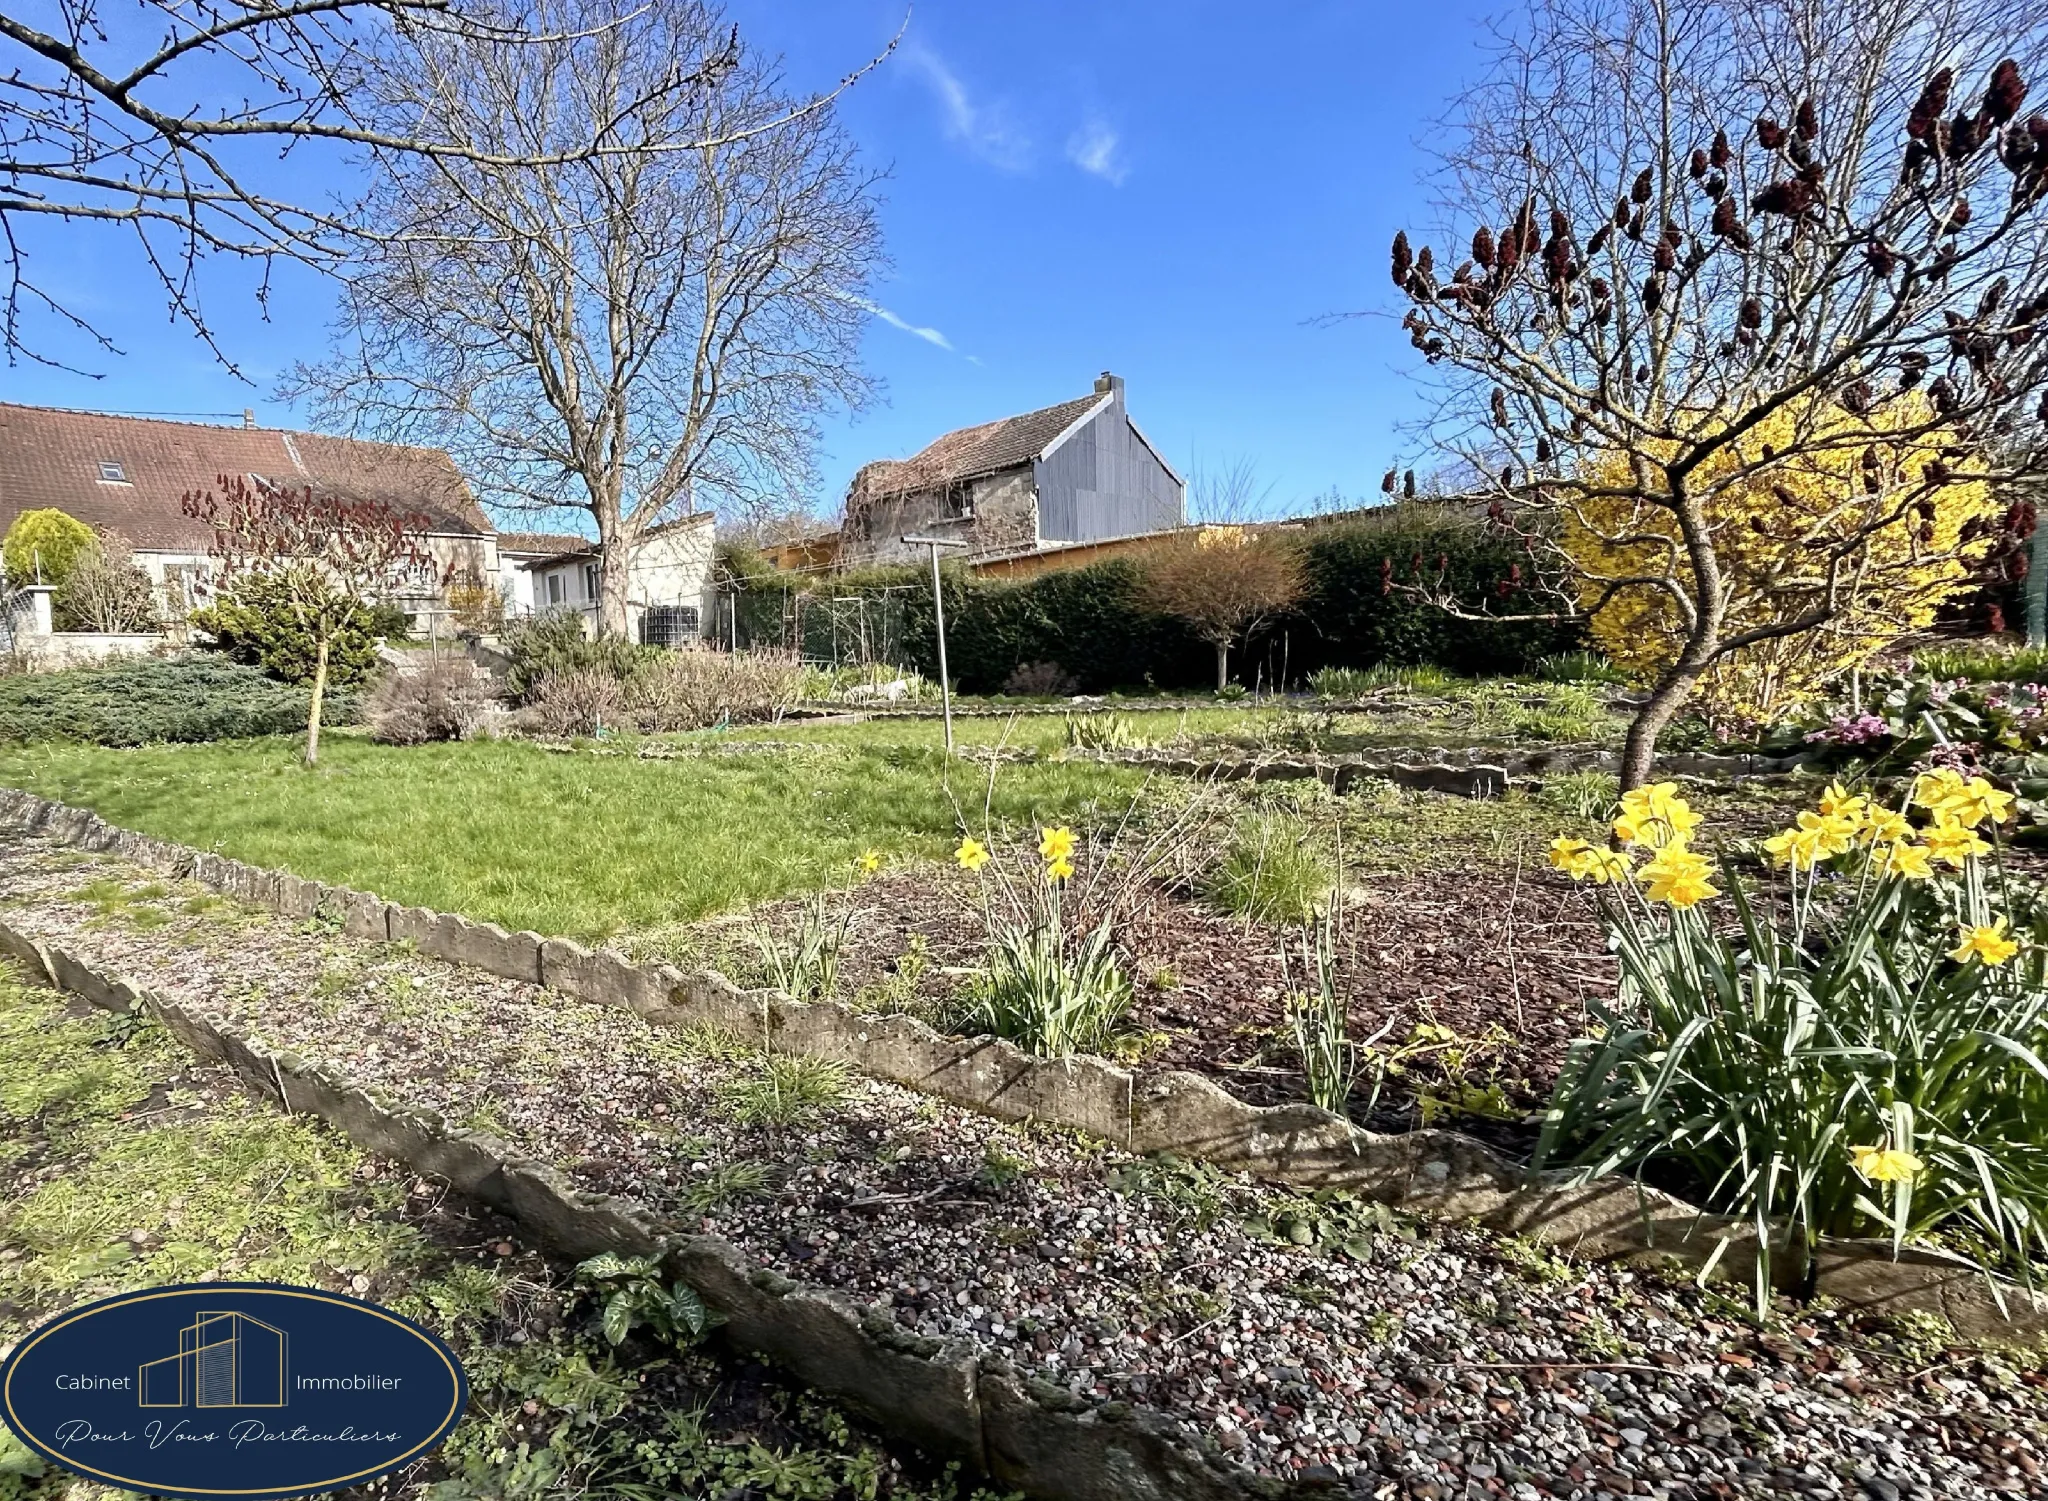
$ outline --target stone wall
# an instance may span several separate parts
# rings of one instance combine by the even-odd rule
[[[1251,1106],[1196,1074],[1138,1074],[1098,1058],[1040,1059],[1000,1039],[950,1037],[909,1016],[863,1013],[837,1002],[796,1003],[771,992],[745,992],[715,972],[638,964],[615,952],[418,908],[156,840],[106,823],[95,814],[20,791],[0,788],[0,823],[26,827],[80,847],[111,852],[167,874],[189,877],[246,902],[301,917],[323,915],[355,936],[411,942],[429,956],[549,988],[589,1003],[623,1007],[660,1026],[718,1025],[751,1043],[811,1054],[997,1118],[1077,1128],[1134,1154],[1171,1150],[1281,1184],[1348,1190],[1419,1215],[1523,1235],[1584,1257],[1713,1270],[1720,1277],[1746,1282],[1754,1265],[1752,1231],[1654,1189],[1617,1177],[1576,1184],[1565,1174],[1534,1175],[1473,1138],[1437,1129],[1394,1135],[1370,1132],[1313,1105]],[[1818,1289],[1846,1303],[1867,1308],[1936,1308],[1968,1335],[2004,1337],[2048,1329],[2048,1296],[1991,1284],[1961,1262],[1850,1244],[1830,1244],[1820,1260]],[[1772,1268],[1788,1284],[1801,1274],[1796,1255],[1775,1255]]]

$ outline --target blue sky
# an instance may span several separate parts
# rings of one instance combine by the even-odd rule
[[[1364,499],[1419,411],[1406,344],[1389,316],[1323,323],[1330,313],[1397,311],[1385,266],[1392,231],[1430,221],[1420,139],[1460,83],[1480,67],[1481,11],[1463,0],[1422,7],[1332,1],[1256,6],[1205,0],[919,1],[900,52],[846,97],[843,118],[871,162],[887,171],[882,216],[890,258],[864,354],[886,389],[874,409],[827,425],[819,499],[829,509],[862,461],[910,453],[943,430],[1079,396],[1103,368],[1125,376],[1134,417],[1181,472],[1251,461],[1278,512],[1332,488]],[[0,372],[6,400],[127,411],[257,413],[267,425],[301,420],[271,389],[278,371],[322,346],[330,292],[317,277],[288,268],[278,273],[263,322],[246,275],[216,267],[206,306],[253,385],[237,379],[166,320],[161,296],[118,240],[83,230],[37,240],[42,275],[119,337],[123,356],[89,358],[98,380],[20,365]],[[731,7],[751,45],[783,55],[793,85],[816,88],[875,51],[904,18],[889,0],[741,0]]]

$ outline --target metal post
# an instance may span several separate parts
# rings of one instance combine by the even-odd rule
[[[949,758],[954,752],[954,736],[951,712],[950,681],[947,660],[945,626],[938,546],[934,544],[929,547],[934,597],[938,666],[941,683],[945,749]]]
[[[954,736],[951,710],[950,683],[947,660],[943,600],[939,562],[939,550],[943,547],[965,548],[967,544],[962,541],[933,537],[911,535],[900,539],[907,544],[927,545],[930,555],[937,641],[938,669],[941,682],[942,705],[946,754],[950,757],[954,751]]]

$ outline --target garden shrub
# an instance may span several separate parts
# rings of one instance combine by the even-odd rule
[[[1022,697],[1055,697],[1072,695],[1076,688],[1075,679],[1055,662],[1035,661],[1021,664],[1012,670],[1003,683],[1002,693]]]
[[[373,739],[383,744],[406,745],[467,740],[478,734],[498,709],[487,677],[465,658],[433,663],[415,672],[390,671],[380,679],[365,700],[364,717]]]
[[[695,730],[726,722],[735,723],[774,720],[799,701],[804,681],[803,665],[795,653],[765,649],[733,653],[703,646],[658,651],[640,659],[624,682],[623,705],[637,727],[648,732]]]
[[[92,544],[73,558],[68,571],[52,600],[55,629],[63,631],[117,634],[149,634],[162,628],[155,592],[147,573],[134,563],[132,549],[120,534],[109,532],[96,535]]]
[[[625,706],[625,690],[620,678],[602,667],[585,666],[547,674],[534,686],[520,722],[538,734],[557,736],[593,736],[631,726]]]
[[[516,620],[502,632],[501,647],[511,661],[506,673],[506,685],[515,703],[534,703],[545,681],[593,670],[623,682],[654,648],[645,648],[619,638],[594,638],[588,635],[582,615],[573,610],[552,610]]]
[[[213,604],[193,613],[190,623],[211,638],[211,646],[236,662],[258,666],[287,683],[310,683],[315,674],[318,651],[317,635],[292,606],[294,584],[282,570],[239,573],[227,586]],[[329,642],[328,675],[329,689],[362,683],[378,664],[376,620],[368,603],[336,600],[340,623]]]
[[[193,742],[289,733],[303,729],[309,716],[306,690],[281,684],[259,670],[200,652],[165,658],[136,658],[109,665],[0,678],[0,741],[71,740],[110,746],[132,746],[156,742]],[[351,694],[330,694],[323,707],[323,724],[348,724],[356,719],[359,705]]]
[[[97,536],[89,526],[57,508],[25,510],[14,519],[0,545],[0,566],[11,586],[31,585],[39,579],[49,585],[62,585],[76,560],[93,546]]]
[[[402,606],[390,601],[378,601],[369,606],[369,624],[372,634],[390,643],[404,642],[410,639],[411,621],[409,614]]]
[[[2048,915],[2007,881],[1993,841],[2014,800],[1981,779],[1948,772],[1920,776],[1905,807],[1895,810],[1837,785],[1759,850],[1788,874],[1783,892],[1752,892],[1732,857],[1716,868],[1689,846],[1700,820],[1668,782],[1628,793],[1613,827],[1620,850],[1561,837],[1552,847],[1552,864],[1602,888],[1622,983],[1615,1003],[1591,1002],[1598,1030],[1571,1047],[1543,1125],[1536,1166],[1572,1165],[1581,1178],[1649,1170],[1716,1210],[1748,1219],[1762,1248],[1755,1287],[1760,1310],[1769,1297],[1773,1221],[1789,1222],[1794,1254],[1809,1254],[1821,1236],[1884,1236],[1895,1244],[1937,1243],[2029,1280],[2048,1247]],[[1708,915],[1726,888],[1726,917]]]

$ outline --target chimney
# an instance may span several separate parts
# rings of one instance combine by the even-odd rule
[[[1112,394],[1117,404],[1122,405],[1124,393],[1124,380],[1108,371],[1103,371],[1097,378],[1094,384],[1094,391],[1099,394]]]
[[[257,425],[253,409],[245,408],[243,412],[243,429],[251,430],[255,429]]]

